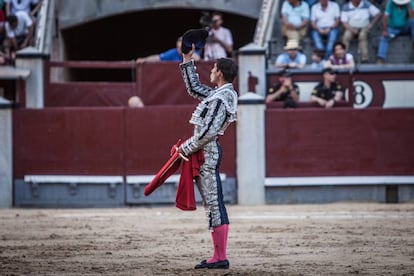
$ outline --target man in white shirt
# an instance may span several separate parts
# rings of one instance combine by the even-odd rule
[[[203,55],[205,60],[215,60],[221,58],[225,58],[231,55],[233,50],[233,37],[231,32],[229,29],[222,26],[223,22],[223,15],[219,12],[212,12],[212,23],[211,27],[209,31],[209,36],[206,42]]]
[[[309,6],[307,2],[302,0],[284,0],[281,8],[282,20],[282,34],[288,41],[293,40],[297,41],[301,43],[303,39],[307,34],[310,15],[310,10]]]
[[[34,24],[30,17],[26,12],[22,11],[18,11],[15,15],[8,15],[5,25],[5,30],[6,36],[3,42],[3,45],[5,53],[8,58],[13,59],[14,52],[28,46],[33,46]]]
[[[344,4],[342,8],[341,17],[341,21],[345,29],[345,31],[342,40],[346,47],[346,50],[349,51],[349,45],[351,41],[355,38],[357,38],[359,42],[358,48],[359,48],[361,56],[361,63],[368,63],[368,35],[370,31],[380,18],[382,13],[375,5],[366,0],[350,0],[349,3]]]
[[[6,15],[12,15],[16,14],[16,12],[20,11],[24,11],[33,18],[35,17],[37,13],[41,6],[41,0],[4,0],[5,6]]]
[[[336,2],[327,0],[320,0],[319,3],[314,4],[311,9],[311,22],[312,30],[311,35],[316,49],[320,51],[325,51],[324,59],[327,59],[332,54],[333,46],[338,36],[339,32],[338,28],[340,17],[340,7]],[[324,45],[323,39],[326,39],[326,44]]]

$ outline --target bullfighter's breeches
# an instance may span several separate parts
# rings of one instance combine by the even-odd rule
[[[205,145],[203,149],[205,161],[200,170],[200,178],[197,183],[204,205],[208,222],[208,226],[211,230],[215,227],[225,224],[229,224],[228,214],[225,207],[223,198],[222,185],[219,173],[219,169],[222,155],[220,144],[216,141],[212,141]]]

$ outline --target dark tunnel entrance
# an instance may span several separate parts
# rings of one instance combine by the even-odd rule
[[[109,61],[133,61],[138,57],[159,53],[174,47],[176,39],[189,29],[196,28],[201,28],[200,19],[205,10],[183,9],[157,9],[132,12],[102,19],[63,30],[62,34],[66,49],[66,60]],[[235,52],[241,47],[253,41],[257,19],[250,18],[239,15],[223,12],[224,26],[232,30]],[[99,81],[103,80],[120,81],[129,81],[133,76],[129,70],[98,70],[72,69],[70,73],[72,80],[84,81]]]

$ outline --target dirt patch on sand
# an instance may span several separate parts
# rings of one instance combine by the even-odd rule
[[[277,205],[246,207],[234,205],[227,206],[231,224],[228,245],[228,258],[230,262],[230,270],[193,270],[194,264],[210,256],[212,249],[210,234],[206,228],[206,221],[201,206],[195,211],[181,211],[173,206],[106,209],[0,209],[0,275],[351,275],[414,275],[414,204],[382,204],[342,203],[319,205]]]

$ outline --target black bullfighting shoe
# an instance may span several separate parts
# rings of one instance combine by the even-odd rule
[[[212,269],[229,269],[229,262],[226,258],[226,260],[219,261],[211,263],[207,263],[207,262],[208,261],[204,260],[195,266],[195,269],[205,269],[203,268]]]

